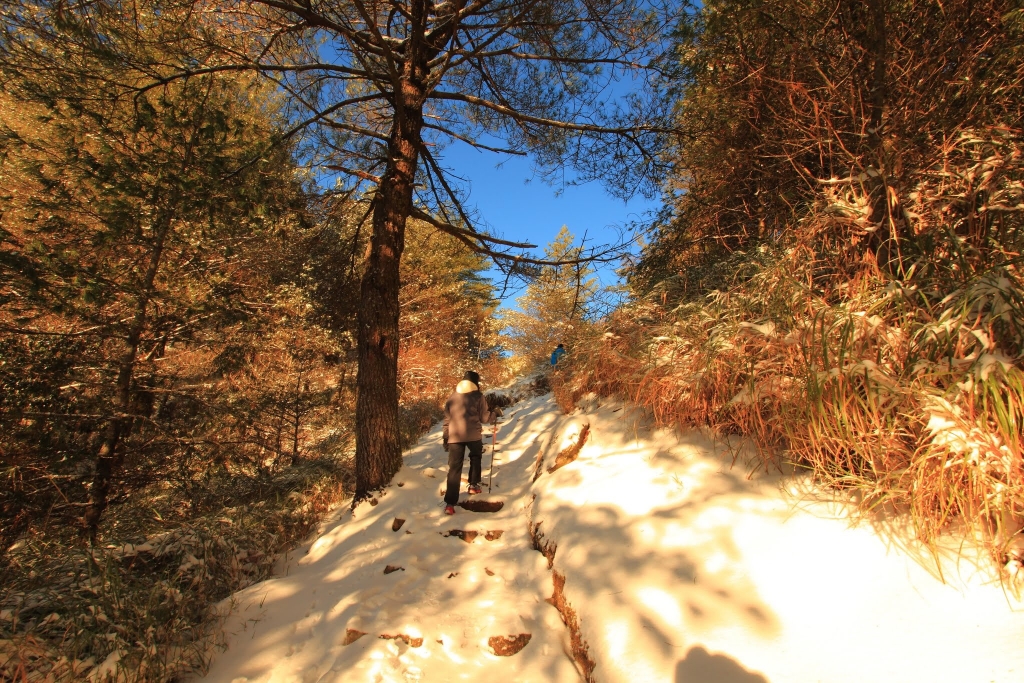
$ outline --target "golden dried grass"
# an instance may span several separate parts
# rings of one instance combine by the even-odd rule
[[[852,492],[867,510],[880,505],[909,514],[921,542],[931,543],[954,523],[989,547],[996,561],[1005,561],[1005,545],[1024,522],[1024,378],[1020,367],[1024,343],[1024,280],[1019,269],[1024,166],[1020,137],[995,130],[961,135],[958,148],[946,150],[942,174],[923,172],[913,193],[919,244],[930,245],[916,254],[905,244],[907,269],[896,278],[866,261],[851,268],[847,224],[837,218],[836,202],[858,204],[857,187],[825,194],[788,242],[737,254],[723,268],[732,273],[732,286],[696,296],[682,277],[661,282],[650,294],[615,313],[577,346],[553,381],[556,397],[565,409],[589,392],[623,397],[649,410],[659,425],[707,426],[720,435],[741,434],[758,447],[767,468],[784,458],[810,469],[823,485]],[[990,232],[985,245],[972,244],[949,225],[948,205],[959,197],[976,197],[967,209],[976,211],[982,196],[1001,210],[1000,233]]]

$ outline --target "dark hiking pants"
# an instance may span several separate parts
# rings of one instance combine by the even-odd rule
[[[482,460],[483,444],[482,440],[465,443],[448,443],[448,464],[449,470],[447,478],[447,486],[444,498],[446,504],[454,506],[458,502],[461,479],[465,456],[465,451],[468,446],[470,465],[468,477],[469,485],[479,485],[482,473]]]

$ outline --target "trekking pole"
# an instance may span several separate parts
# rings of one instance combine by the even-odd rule
[[[492,456],[489,469],[488,484],[488,494],[491,494],[491,489],[493,472],[494,456],[496,445],[496,436],[498,429],[498,423],[496,417],[492,430]]]

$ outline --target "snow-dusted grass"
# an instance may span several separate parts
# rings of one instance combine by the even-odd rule
[[[806,476],[749,471],[695,432],[684,434],[651,429],[645,415],[615,403],[578,412],[560,421],[533,489],[537,497],[531,513],[547,541],[557,546],[553,568],[566,576],[564,592],[578,615],[598,681],[712,681],[716,683],[889,682],[1010,682],[1024,679],[1024,607],[1004,594],[996,577],[953,549],[939,559],[946,585],[937,578],[934,558],[917,556],[893,545],[891,528],[884,534],[864,523],[855,527],[843,506],[817,497]],[[572,444],[584,424],[590,424],[589,438],[574,462],[549,474],[546,469],[560,451]]]

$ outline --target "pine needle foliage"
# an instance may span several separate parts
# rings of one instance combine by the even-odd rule
[[[504,360],[493,352],[499,343],[494,284],[482,275],[490,265],[490,260],[424,222],[410,218],[406,228],[406,251],[401,266],[402,287],[400,291],[401,333],[398,362],[399,372],[401,439],[403,448],[413,443],[443,416],[442,406],[466,369],[478,371],[489,386],[499,386],[506,378]]]

